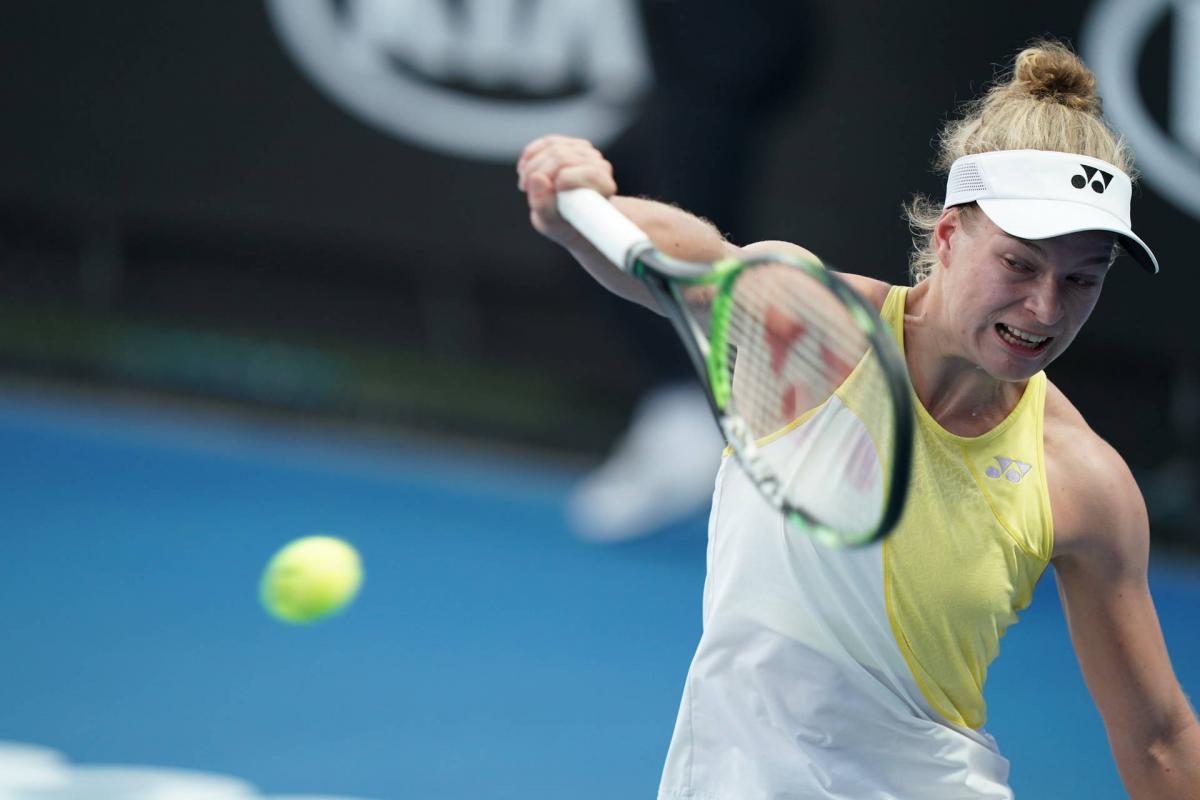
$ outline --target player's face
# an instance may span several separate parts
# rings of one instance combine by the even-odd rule
[[[948,313],[967,350],[966,355],[995,379],[1017,381],[1029,378],[1064,352],[1089,317],[1097,301],[1109,267],[1114,235],[1100,231],[1087,231],[1039,240],[1023,240],[1004,233],[981,212],[974,212],[956,233],[958,247],[951,247],[945,275],[950,287]]]

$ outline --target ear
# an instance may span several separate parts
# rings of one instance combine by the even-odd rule
[[[963,219],[958,207],[951,207],[944,210],[933,231],[933,241],[939,262],[943,268],[948,267],[952,248],[952,240],[955,234],[963,228]]]

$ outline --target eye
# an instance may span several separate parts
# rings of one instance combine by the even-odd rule
[[[1032,268],[1024,262],[1012,256],[1002,256],[1002,259],[1007,268],[1015,272],[1029,272]]]
[[[1101,282],[1098,278],[1088,275],[1073,275],[1068,278],[1068,281],[1081,288],[1093,288],[1099,286]]]

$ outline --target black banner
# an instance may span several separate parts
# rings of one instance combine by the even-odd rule
[[[22,3],[8,8],[0,39],[0,143],[1,356],[12,372],[97,378],[493,435],[555,447],[597,451],[615,434],[632,399],[659,375],[683,368],[664,326],[621,307],[530,230],[511,164],[525,136],[554,130],[593,136],[611,152],[622,189],[678,202],[711,218],[737,240],[782,239],[803,243],[837,267],[903,283],[910,240],[899,207],[914,191],[940,197],[944,187],[929,169],[936,131],[953,108],[976,94],[1020,47],[1044,33],[1071,39],[1100,74],[1108,111],[1125,121],[1144,176],[1133,223],[1163,264],[1158,278],[1119,263],[1092,320],[1052,373],[1101,431],[1139,464],[1155,464],[1188,445],[1186,372],[1197,367],[1196,337],[1186,324],[1199,283],[1189,248],[1200,227],[1200,133],[1200,22],[1194,4],[1085,0],[1004,8],[957,3],[793,2],[477,0],[274,0],[201,4],[132,1],[119,4]]]

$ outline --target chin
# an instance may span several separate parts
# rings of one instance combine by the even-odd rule
[[[997,365],[992,369],[986,369],[990,377],[1000,381],[1011,383],[1017,383],[1026,381],[1043,369],[1045,365],[1031,366],[1024,364],[1019,365],[1008,364],[1004,365]]]
[[[1057,348],[1040,354],[1037,358],[1021,357],[1015,357],[1008,354],[1001,354],[985,362],[984,368],[992,378],[1007,382],[1019,382],[1027,380],[1046,368],[1061,354]]]

